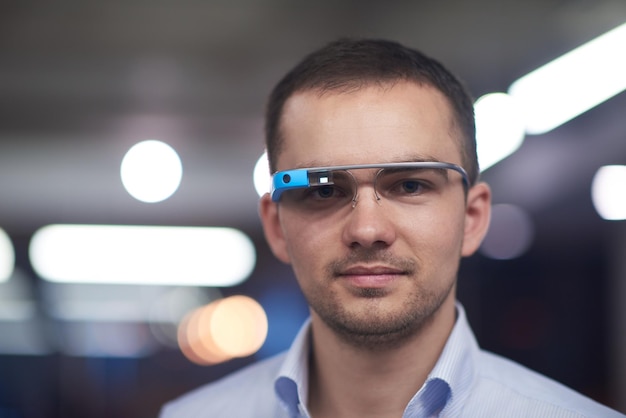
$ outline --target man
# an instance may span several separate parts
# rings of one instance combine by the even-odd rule
[[[197,418],[202,417],[377,417],[607,417],[620,415],[563,386],[510,361],[480,350],[468,325],[462,306],[455,301],[456,281],[460,258],[474,254],[487,230],[490,211],[490,188],[478,180],[472,100],[458,80],[436,61],[396,43],[378,40],[339,40],[310,55],[282,79],[270,95],[266,118],[266,143],[273,179],[273,191],[260,199],[260,214],[268,244],[278,259],[291,265],[312,314],[287,353],[259,362],[166,405],[161,417]]]

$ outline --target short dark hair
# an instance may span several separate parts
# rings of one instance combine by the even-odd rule
[[[437,61],[416,50],[408,48],[396,42],[377,39],[340,39],[329,44],[307,56],[280,80],[270,94],[266,109],[265,122],[266,147],[271,172],[275,172],[278,155],[281,151],[283,141],[280,130],[281,119],[285,103],[296,92],[312,90],[342,92],[356,90],[366,85],[392,83],[398,81],[408,81],[432,86],[444,94],[451,106],[455,117],[453,121],[462,137],[459,142],[463,165],[472,184],[477,180],[479,171],[476,151],[475,124],[472,98],[461,81]]]

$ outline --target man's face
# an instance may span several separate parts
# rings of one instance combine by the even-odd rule
[[[319,217],[286,204],[272,203],[267,195],[261,201],[261,213],[268,242],[279,259],[292,265],[299,284],[311,308],[314,321],[318,318],[335,331],[354,342],[375,344],[411,334],[429,320],[445,302],[452,303],[460,256],[474,252],[484,231],[468,235],[468,229],[476,229],[475,192],[470,188],[467,204],[461,181],[450,181],[446,188],[422,205],[408,206],[375,198],[374,185],[375,170],[354,170],[352,174],[359,185],[357,206],[340,209],[336,214]],[[348,93],[328,93],[321,95],[314,91],[300,92],[291,97],[285,105],[281,127],[284,145],[277,161],[278,170],[306,167],[430,160],[461,164],[461,156],[450,107],[443,95],[433,88],[408,82],[400,82],[392,86],[372,86]],[[481,204],[488,207],[488,189],[483,189]]]

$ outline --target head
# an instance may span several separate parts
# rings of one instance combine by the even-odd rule
[[[439,90],[448,101],[454,116],[452,129],[456,130],[463,168],[467,171],[471,184],[478,180],[479,170],[476,151],[475,132],[475,124],[472,98],[462,83],[440,63],[416,50],[408,48],[396,42],[384,40],[359,40],[343,39],[334,42],[308,55],[288,73],[284,76],[271,92],[266,108],[265,127],[266,146],[271,173],[276,171],[277,159],[282,149],[283,137],[281,130],[281,122],[285,103],[294,93],[302,91],[314,91],[320,94],[353,91],[369,85],[388,85],[403,81],[413,82],[420,85],[427,85]]]
[[[453,318],[456,280],[460,258],[473,254],[487,229],[491,193],[485,183],[476,183],[477,171],[472,104],[460,83],[439,64],[419,53],[387,41],[339,41],[309,56],[281,81],[270,97],[267,122],[267,146],[272,171],[316,167],[359,165],[367,168],[349,170],[345,183],[354,187],[357,204],[327,205],[329,196],[319,190],[276,202],[266,195],[260,199],[260,214],[268,243],[277,257],[292,266],[300,286],[311,308],[314,327],[321,326],[359,347],[388,347],[410,338],[445,312],[448,319]],[[370,164],[422,161],[446,162],[465,168],[469,175],[469,188],[464,187],[462,176],[452,170],[421,171],[420,179],[402,169],[385,176]]]

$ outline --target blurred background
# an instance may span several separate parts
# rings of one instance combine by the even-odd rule
[[[269,90],[302,55],[340,36],[391,38],[438,58],[464,80],[475,97],[506,91],[518,78],[626,22],[626,3],[622,0],[476,0],[358,2],[354,1],[197,1],[135,0],[42,2],[2,0],[0,6],[0,418],[156,417],[162,403],[249,363],[286,349],[308,312],[289,268],[276,261],[266,247],[258,218],[254,170],[263,153],[263,106]],[[626,225],[622,219],[604,220],[592,198],[592,187],[601,166],[626,165],[626,94],[620,93],[547,132],[526,135],[514,153],[482,172],[494,191],[494,223],[481,252],[462,263],[458,293],[481,345],[549,376],[609,406],[626,411]],[[157,170],[128,151],[146,139],[169,144],[147,153]],[[137,188],[163,174],[165,166],[172,171],[157,183],[170,185],[168,190],[145,196]],[[591,75],[572,82],[572,90],[589,78],[601,81],[612,66],[599,61]],[[626,42],[612,52],[612,59],[626,60]],[[624,201],[625,182],[608,194]]]

